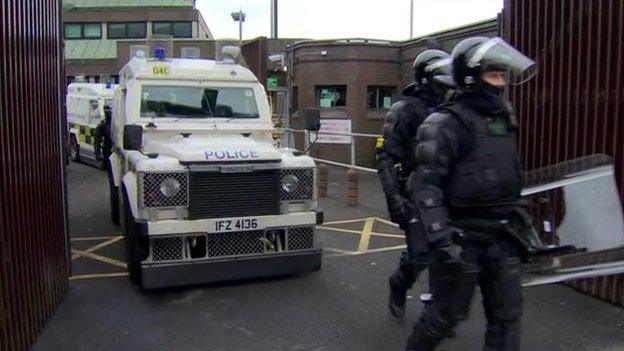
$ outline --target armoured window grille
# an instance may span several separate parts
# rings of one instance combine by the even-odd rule
[[[294,175],[298,180],[298,184],[293,192],[289,193],[281,189],[281,201],[294,200],[307,200],[312,199],[314,190],[314,169],[286,169],[281,171],[281,180],[284,181],[285,177],[289,175]]]
[[[288,242],[287,246],[289,251],[294,251],[298,250],[311,249],[313,248],[313,227],[297,227],[293,228],[288,228]]]
[[[169,238],[156,238],[151,240],[152,260],[155,261],[168,261],[183,260],[183,237],[171,237]]]
[[[155,207],[160,208],[167,207],[186,206],[188,201],[188,173],[179,172],[175,173],[143,173],[141,177],[139,178],[141,194],[141,205],[144,207]],[[174,196],[168,197],[161,192],[161,183],[170,178],[177,180],[180,185],[180,189]]]
[[[253,254],[260,254],[265,252],[264,244],[263,240],[264,236],[264,231],[247,231],[243,232],[237,232],[215,233],[208,235],[208,257],[220,257]]]

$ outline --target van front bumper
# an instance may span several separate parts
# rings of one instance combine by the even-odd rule
[[[219,219],[186,220],[178,221],[172,220],[149,222],[140,220],[135,222],[141,249],[140,259],[141,265],[142,286],[147,289],[217,282],[257,277],[284,275],[318,270],[321,266],[321,249],[315,246],[315,225],[323,223],[323,211],[313,211],[280,215]],[[235,223],[239,220],[245,220],[254,219],[257,226],[250,230],[216,230],[224,228],[222,221],[227,220]]]
[[[276,276],[315,271],[320,270],[322,261],[320,248],[303,251],[285,253],[265,254],[222,259],[212,259],[199,262],[192,262],[168,264],[142,264],[142,286],[146,289],[152,289],[168,287],[219,282],[250,278]]]

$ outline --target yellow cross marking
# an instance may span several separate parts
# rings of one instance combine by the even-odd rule
[[[71,259],[75,260],[81,257],[89,258],[95,260],[109,264],[113,266],[125,269],[127,268],[126,263],[119,260],[93,253],[96,251],[119,241],[123,240],[123,236],[105,236],[103,237],[88,237],[72,238],[71,241],[74,242],[104,240],[106,240],[85,250],[71,249],[72,254]],[[128,272],[115,272],[113,273],[106,273],[86,274],[73,276],[68,279],[72,280],[92,279],[101,278],[128,276]]]
[[[72,253],[76,254],[106,263],[122,268],[126,269],[127,267],[126,263],[123,262],[115,259],[103,256],[89,252],[72,249]]]
[[[118,273],[108,273],[90,274],[78,275],[70,277],[69,280],[75,280],[94,279],[102,278],[119,277],[123,277],[128,276],[128,272],[120,272]]]
[[[72,255],[71,259],[74,260],[85,255],[82,253],[91,253],[98,250],[102,248],[110,245],[118,241],[123,239],[123,236],[116,236],[109,239],[104,242],[94,246],[88,249]]]
[[[317,226],[317,228],[327,230],[345,233],[356,234],[361,235],[362,231],[346,229],[330,227],[322,226]],[[370,235],[375,236],[393,238],[401,239],[405,237],[403,235],[395,234],[381,233],[373,231],[371,231]]]
[[[387,220],[377,217],[366,217],[368,218],[345,220],[341,220],[326,222],[322,225],[317,226],[316,228],[341,233],[359,235],[360,238],[357,251],[352,251],[335,248],[324,248],[324,250],[334,253],[328,257],[352,255],[359,255],[367,253],[382,252],[387,251],[400,250],[404,249],[407,245],[400,245],[373,249],[369,249],[371,235],[372,236],[400,239],[404,239],[404,235],[400,234],[396,234],[377,232],[373,230],[375,222],[380,222],[394,227],[398,227],[398,225]],[[330,225],[356,223],[358,222],[364,222],[362,230],[358,230],[339,228]]]
[[[90,241],[95,241],[112,239],[119,236],[101,236],[99,237],[84,237],[72,238],[69,240],[73,242]]]
[[[366,252],[369,246],[371,233],[374,225],[374,218],[368,218],[365,223],[360,237],[360,241],[358,247],[358,252]]]

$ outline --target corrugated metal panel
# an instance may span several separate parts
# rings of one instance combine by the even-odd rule
[[[0,67],[0,277],[0,350],[29,350],[36,336],[61,300],[67,290],[68,264],[65,210],[64,169],[61,154],[61,127],[63,123],[60,104],[62,92],[59,29],[59,3],[55,0],[4,0],[0,6],[0,33],[2,52]]]
[[[505,0],[504,13],[504,35],[511,43],[538,63],[538,76],[526,84],[511,90],[511,95],[520,123],[519,146],[527,169],[534,169],[591,154],[602,153],[612,156],[615,163],[617,183],[620,191],[620,199],[624,199],[624,95],[623,87],[624,79],[623,59],[624,55],[624,2],[620,0]],[[624,304],[623,276],[585,280],[581,282],[574,282],[573,286],[597,295],[608,297],[608,300]],[[553,204],[561,204],[561,194],[554,194]],[[554,210],[560,215],[564,209],[560,206]]]

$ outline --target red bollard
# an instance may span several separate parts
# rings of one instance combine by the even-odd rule
[[[328,183],[328,166],[324,164],[320,164],[317,168],[318,172],[318,197],[326,197],[327,195]]]
[[[357,206],[358,202],[358,174],[355,169],[349,169],[347,173],[347,206]]]

